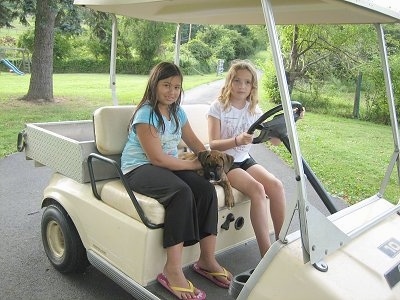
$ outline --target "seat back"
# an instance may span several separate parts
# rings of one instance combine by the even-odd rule
[[[128,106],[106,106],[98,108],[93,115],[94,137],[97,150],[104,155],[112,155],[121,154],[127,140],[129,122],[136,106],[130,105]]]
[[[106,106],[99,108],[94,112],[93,117],[94,134],[97,150],[104,155],[114,155],[121,154],[127,140],[129,122],[134,112],[135,106],[131,105],[125,105],[123,106]],[[205,104],[192,104],[190,105],[182,105],[182,107],[185,111],[192,128],[197,136],[204,145],[208,144],[207,113],[210,105]],[[181,142],[178,147],[181,148],[185,147],[185,143]]]

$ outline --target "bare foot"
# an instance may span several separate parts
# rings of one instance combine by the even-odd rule
[[[173,293],[180,299],[194,299],[201,291],[191,285],[187,279],[186,279],[182,269],[176,270],[167,270],[167,266],[164,269],[164,274],[168,281]]]
[[[229,286],[233,277],[231,273],[221,266],[219,264],[216,260],[212,261],[207,261],[207,262],[200,260],[196,263],[197,267],[209,274],[213,277],[218,281],[224,285]],[[217,274],[222,274],[220,275],[215,275]]]

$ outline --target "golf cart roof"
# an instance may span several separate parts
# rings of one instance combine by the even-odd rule
[[[98,11],[107,12],[130,17],[166,22],[194,24],[266,24],[260,0],[138,0],[75,0],[74,4],[88,7]],[[270,0],[272,7],[276,24],[340,24],[387,23],[400,22],[400,3],[396,0]]]

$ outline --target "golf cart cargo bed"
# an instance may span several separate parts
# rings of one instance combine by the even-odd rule
[[[90,181],[87,164],[87,158],[90,153],[98,153],[94,140],[93,122],[89,120],[81,121],[50,122],[44,123],[33,123],[27,124],[24,132],[25,138],[25,150],[26,158],[34,160],[37,165],[45,165],[56,171],[81,183],[86,183]],[[95,161],[94,166],[98,179],[103,179],[116,177],[115,171],[110,166],[96,162]]]

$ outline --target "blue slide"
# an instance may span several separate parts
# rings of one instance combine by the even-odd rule
[[[21,71],[13,64],[8,60],[6,59],[1,59],[2,64],[3,63],[15,73],[19,75],[23,75],[25,74]]]

